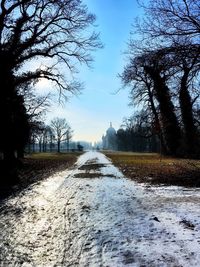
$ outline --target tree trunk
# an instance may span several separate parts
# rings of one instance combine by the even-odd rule
[[[197,130],[194,121],[191,98],[189,93],[187,83],[189,74],[189,70],[185,68],[184,74],[181,80],[181,85],[179,95],[179,99],[181,111],[182,120],[184,129],[184,133],[185,149],[188,157],[189,156],[194,156],[198,154],[199,150],[199,144]]]
[[[33,140],[32,149],[33,153],[35,153],[35,140]]]
[[[53,138],[51,134],[50,139],[50,152],[54,151],[53,150]]]
[[[174,110],[174,106],[171,100],[169,89],[166,84],[165,81],[160,75],[159,71],[156,70],[151,67],[145,67],[145,71],[149,74],[154,82],[154,88],[156,92],[156,96],[158,103],[159,101],[159,105],[161,116],[161,122],[162,130],[166,148],[167,149],[167,153],[173,155],[177,155],[180,144],[181,133],[177,118],[176,117]]]
[[[1,87],[0,94],[0,119],[1,123],[0,140],[0,149],[4,156],[3,165],[4,163],[3,169],[4,177],[6,184],[9,179],[9,184],[14,184],[17,180],[17,172],[18,162],[15,153],[19,151],[22,155],[26,142],[28,141],[29,133],[28,118],[24,104],[24,100],[22,96],[18,94],[17,89],[15,86],[15,79],[13,73],[7,67],[9,61],[9,57],[4,61],[1,57],[1,52],[0,55],[0,59],[1,63],[0,70],[1,75],[0,80]]]
[[[151,108],[152,111],[154,116],[155,122],[156,134],[158,137],[160,141],[160,145],[161,147],[160,152],[164,154],[166,154],[167,150],[164,139],[161,127],[161,125],[158,113],[155,106],[153,96],[151,91],[149,87],[147,85],[149,100]]]
[[[57,145],[57,152],[60,153],[60,140],[58,140]]]
[[[9,147],[5,150],[7,151],[3,151],[3,160],[2,162],[3,166],[2,171],[3,175],[2,179],[3,178],[0,182],[0,184],[6,185],[7,186],[11,186],[17,183],[18,181],[17,164],[17,160],[15,155],[15,151],[11,150],[13,149]]]
[[[1,123],[0,140],[0,149],[3,154],[3,159],[1,169],[2,174],[3,172],[3,177],[1,177],[1,184],[10,185],[14,184],[17,179],[17,163],[15,155],[15,151],[16,147],[15,140],[17,132],[14,126],[15,124],[15,98],[16,96],[13,85],[13,77],[9,72],[9,74],[0,67],[1,73],[1,77],[0,84],[1,82],[0,101],[0,119]],[[3,62],[0,63],[3,65]]]
[[[42,141],[40,139],[39,144],[39,151],[41,154],[42,150]]]

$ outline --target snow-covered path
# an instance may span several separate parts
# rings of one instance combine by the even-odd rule
[[[57,266],[103,267],[138,266],[177,266],[200,266],[200,190],[188,189],[177,187],[151,187],[137,184],[125,178],[111,163],[104,155],[98,152],[87,152],[80,157],[74,167],[51,177],[47,180],[32,186],[27,190],[1,204],[0,209],[0,266],[46,267]]]

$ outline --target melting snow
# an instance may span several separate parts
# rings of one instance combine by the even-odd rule
[[[73,168],[57,174],[38,184],[32,186],[18,195],[0,204],[0,226],[1,230],[0,243],[0,266],[69,266],[92,267],[108,266],[112,267],[133,266],[199,266],[200,258],[200,214],[199,209],[200,189],[188,189],[180,187],[151,187],[144,184],[140,185],[123,177],[122,173],[102,154],[98,152],[87,152],[81,156]]]

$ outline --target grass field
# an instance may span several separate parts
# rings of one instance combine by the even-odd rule
[[[106,156],[110,158],[116,166],[118,166],[125,176],[138,182],[144,183],[157,184],[176,185],[192,187],[200,187],[200,160],[180,159],[175,158],[160,156],[159,154],[147,153],[118,152],[105,152]]]
[[[21,182],[24,183],[28,180],[34,181],[33,182],[47,177],[55,172],[64,170],[70,167],[75,162],[77,158],[81,153],[75,152],[71,153],[36,153],[29,155],[28,155],[23,159],[21,168],[19,172]]]
[[[10,185],[0,185],[0,199],[4,198],[14,193],[23,189],[36,182],[38,182],[49,177],[51,175],[55,174],[56,172],[63,171],[72,166],[76,161],[78,156],[84,152],[70,152],[68,153],[35,153],[26,155],[24,159],[20,160],[18,167],[18,181],[14,187],[10,187]]]
[[[55,153],[57,152],[53,153],[46,152],[44,153],[37,153],[27,154],[25,158],[28,159],[50,160],[67,160],[67,162],[70,158],[71,159],[75,157],[76,158],[81,154],[80,152],[76,152],[60,153]]]

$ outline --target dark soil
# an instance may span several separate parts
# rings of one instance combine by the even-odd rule
[[[83,164],[80,168],[79,166],[79,170],[84,171],[86,172],[84,172],[78,173],[74,175],[74,177],[79,178],[91,178],[89,179],[95,178],[112,177],[114,177],[114,175],[105,175],[101,173],[101,168],[105,167],[106,165],[101,163],[97,163],[97,160],[95,159],[87,161],[84,165]]]
[[[101,173],[97,172],[94,173],[88,172],[84,173],[78,173],[73,176],[76,178],[86,178],[90,179],[101,178],[106,177],[115,178],[115,176],[111,174],[107,174],[105,175]]]
[[[32,184],[43,180],[56,173],[57,172],[65,170],[73,165],[80,153],[65,153],[67,154],[62,153],[58,154],[43,153],[39,154],[34,154],[30,156],[30,155],[21,160],[18,169],[18,178],[14,186],[4,185],[0,185],[0,199],[7,197],[18,191],[20,191]]]
[[[102,177],[102,174],[100,173],[91,173],[87,172],[89,173],[78,173],[73,176],[76,178],[90,178],[90,179]]]
[[[105,153],[112,160],[113,164],[119,168],[125,176],[137,182],[141,183],[145,183],[157,185],[170,185],[190,187],[200,187],[200,160],[182,159],[164,157],[160,158],[160,156],[155,154],[124,153],[117,152],[115,153]]]
[[[105,164],[93,163],[95,164],[85,164],[78,169],[80,170],[84,170],[88,171],[93,170],[97,170],[103,167],[105,167]]]
[[[138,167],[130,166],[126,166],[122,164],[119,164],[118,166],[125,176],[126,176],[140,183],[148,183],[157,185],[161,184],[168,185],[182,186],[189,187],[200,187],[200,170],[190,170],[186,169],[182,166],[175,165],[171,166],[159,166],[161,167],[155,166],[142,166]],[[143,169],[143,174],[142,172]]]

